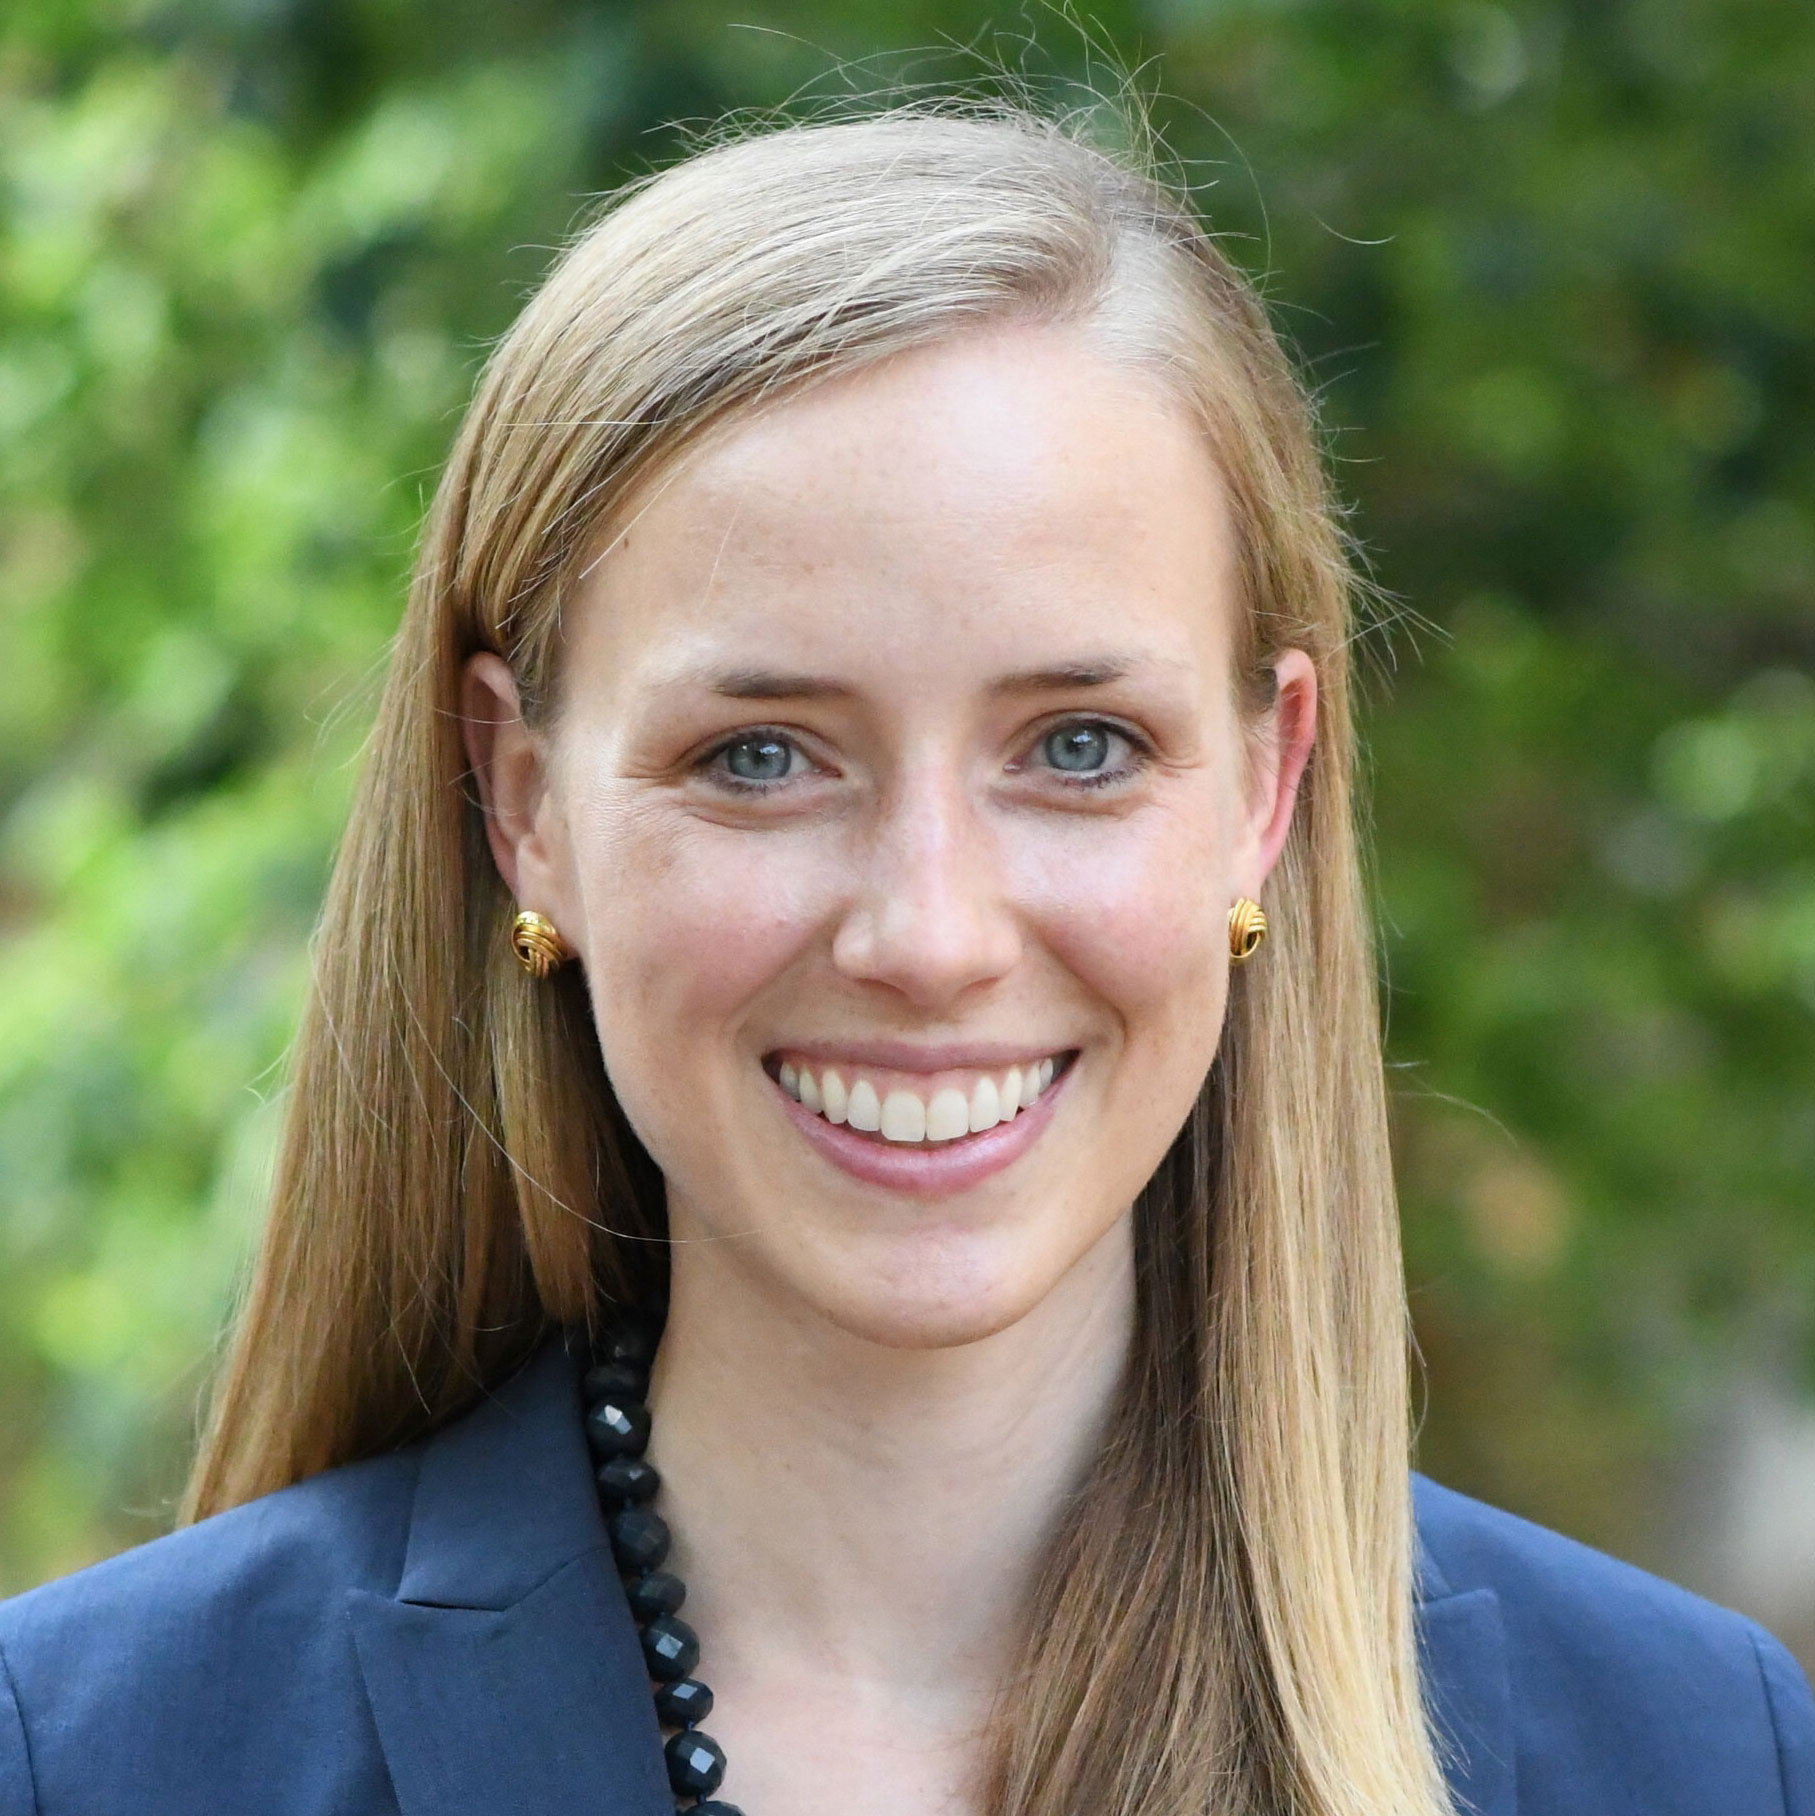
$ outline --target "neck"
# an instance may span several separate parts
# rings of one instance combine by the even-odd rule
[[[662,1511],[676,1530],[676,1566],[689,1585],[687,1617],[703,1634],[706,1672],[728,1701],[733,1683],[775,1687],[801,1673],[950,1733],[979,1727],[1016,1648],[1043,1553],[1097,1446],[1121,1377],[1132,1327],[1133,1277],[1129,1220],[1124,1218],[1033,1310],[1002,1331],[956,1348],[908,1349],[877,1344],[776,1300],[715,1243],[677,1243],[669,1316],[651,1388],[654,1460],[664,1475]]]

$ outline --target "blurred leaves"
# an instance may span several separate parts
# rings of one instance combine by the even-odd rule
[[[1728,1375],[1785,1334],[1808,1366],[1815,1275],[1815,308],[1806,274],[1815,225],[1815,22],[1795,0],[1152,0],[1093,8],[1095,47],[1056,11],[1002,17],[967,4],[580,4],[575,0],[15,0],[0,23],[0,1381],[0,1590],[85,1561],[164,1522],[210,1349],[255,1223],[282,1053],[306,977],[306,945],[425,497],[480,359],[594,193],[672,153],[668,123],[878,80],[978,79],[981,56],[1025,57],[1036,86],[1154,55],[1158,123],[1231,252],[1260,278],[1321,399],[1340,478],[1379,578],[1431,628],[1395,634],[1371,718],[1384,949],[1414,1304],[1430,1382],[1425,1459],[1455,1483],[1654,1562],[1669,1547],[1658,1503]]]

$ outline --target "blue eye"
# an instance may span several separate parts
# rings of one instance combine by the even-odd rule
[[[1111,729],[1103,725],[1085,722],[1062,726],[1047,734],[1042,747],[1046,758],[1055,769],[1071,772],[1091,772],[1101,770],[1109,760]]]
[[[1076,719],[1052,727],[1041,737],[1037,746],[1039,764],[1065,778],[1064,786],[1070,790],[1104,790],[1133,782],[1151,761],[1151,749],[1138,734],[1104,720]]]
[[[757,783],[778,781],[785,778],[790,766],[792,748],[786,741],[771,735],[757,735],[738,740],[723,747],[720,753],[730,774],[742,781]]]

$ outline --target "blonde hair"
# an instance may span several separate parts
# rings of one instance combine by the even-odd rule
[[[1003,320],[1074,324],[1113,357],[1157,373],[1195,413],[1221,462],[1243,548],[1242,676],[1262,698],[1274,653],[1305,648],[1320,675],[1320,732],[1289,840],[1268,890],[1269,949],[1236,976],[1220,1051],[1190,1118],[1137,1204],[1138,1316],[1121,1417],[1046,1565],[1023,1659],[1004,1687],[988,1807],[1004,1816],[1185,1816],[1188,1812],[1430,1816],[1449,1809],[1421,1704],[1412,1615],[1406,1329],[1371,958],[1353,824],[1349,654],[1354,587],[1303,398],[1255,297],[1172,189],[1066,126],[1022,111],[922,107],[761,133],[715,147],[631,188],[573,245],[492,357],[436,495],[360,792],[326,904],[269,1223],[190,1493],[198,1516],[420,1436],[515,1366],[552,1324],[593,1322],[608,1303],[660,1308],[667,1279],[661,1178],[613,1101],[580,979],[532,985],[506,950],[511,904],[489,857],[458,736],[459,677],[474,651],[500,652],[535,710],[556,686],[563,599],[615,508],[638,483],[729,412],[932,340]]]

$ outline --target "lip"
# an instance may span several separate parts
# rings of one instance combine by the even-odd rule
[[[827,1121],[773,1085],[776,1097],[786,1115],[819,1153],[841,1170],[864,1183],[907,1196],[938,1198],[961,1193],[1014,1163],[1036,1142],[1053,1114],[1053,1106],[1076,1069],[1076,1053],[1031,1107],[1019,1111],[1011,1122],[948,1142],[927,1145],[889,1144]],[[839,1050],[837,1058],[860,1054],[879,1067],[892,1062],[873,1055],[904,1050],[886,1045]],[[1013,1064],[1017,1055],[1004,1047],[1005,1059],[963,1060],[947,1063],[976,1065]],[[961,1049],[916,1049],[924,1055]],[[996,1050],[967,1047],[965,1053]],[[789,1049],[811,1054],[811,1047]]]

